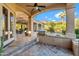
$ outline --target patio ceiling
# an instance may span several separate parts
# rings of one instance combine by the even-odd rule
[[[66,3],[17,3],[15,4],[19,7],[22,7],[24,9],[33,17],[40,13],[50,10],[61,9],[65,9],[66,7]],[[39,11],[39,10],[35,8],[39,6],[46,6],[44,8]],[[37,6],[33,6],[36,4],[37,4]],[[46,21],[42,22],[42,23],[46,23],[44,22]],[[18,13],[18,15],[19,15],[19,14]]]
[[[26,13],[20,12],[16,12],[16,17],[17,15],[16,20],[17,18],[16,22],[21,23],[27,23],[28,21],[28,15],[24,14]]]
[[[63,4],[59,3],[37,3],[38,6],[45,6],[45,8],[43,8],[39,11],[40,10],[35,10],[36,6],[35,8],[34,5],[36,3],[17,3],[17,5],[22,7],[26,10],[32,15],[34,15],[41,12],[46,11],[50,9],[50,10],[53,9],[61,9],[65,8],[65,3],[61,3]],[[33,9],[34,9],[34,10],[33,11]]]
[[[35,8],[34,5],[36,3],[18,3],[17,5],[24,7],[25,7],[26,10],[31,13],[33,11],[31,10]],[[38,6],[45,6],[46,7],[52,4],[53,3],[48,4],[50,3],[37,3]],[[36,11],[37,11],[37,10],[36,9]]]
[[[7,5],[16,12],[16,11],[20,11],[23,12],[29,16],[31,15],[32,16],[41,13],[41,12],[44,12],[49,10],[54,10],[54,9],[65,9],[66,8],[67,3],[37,3],[37,6],[34,6],[35,5],[35,3],[13,3],[13,4],[5,4]],[[38,10],[38,9],[36,9],[37,6],[46,6],[45,7],[41,9],[41,11]],[[68,3],[69,6],[72,5],[72,3],[71,4]],[[70,8],[70,7],[69,8]],[[34,9],[34,10],[33,10]]]
[[[37,3],[37,6],[34,7],[35,3],[15,3],[11,4],[5,4],[9,6],[7,7],[10,7],[13,11],[14,9],[15,13],[19,16],[16,16],[18,20],[19,18],[23,19],[22,18],[26,20],[28,17],[25,16],[29,16],[33,17],[38,14],[49,10],[61,9],[65,9],[66,8],[66,4],[67,4],[69,9],[70,7],[69,6],[73,4],[61,3]],[[40,12],[38,9],[35,8],[38,6],[46,6],[42,9],[41,10]],[[22,12],[22,14],[16,13],[18,12]],[[33,9],[34,9],[34,10],[33,11]]]

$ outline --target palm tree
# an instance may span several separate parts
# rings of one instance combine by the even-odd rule
[[[66,15],[65,11],[61,13],[60,14],[59,16],[62,20],[62,24],[64,22],[64,18]]]
[[[64,22],[64,17],[66,16],[66,12],[65,11],[61,13],[60,13],[59,17],[63,20],[61,20],[62,26],[61,24],[62,31],[65,31],[66,27],[65,25],[67,24]]]

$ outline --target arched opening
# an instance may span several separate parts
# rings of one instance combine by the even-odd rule
[[[43,27],[45,31],[49,32],[50,33],[55,33],[53,34],[57,33],[57,35],[60,34],[65,35],[66,29],[66,13],[64,9],[61,9],[57,10],[50,10],[36,15],[36,17],[35,15],[33,19],[38,22],[43,23],[45,23],[43,25],[45,26]],[[40,27],[39,25],[38,28],[40,28]],[[40,30],[42,29],[38,29]]]

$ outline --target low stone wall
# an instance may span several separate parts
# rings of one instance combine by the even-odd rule
[[[77,56],[79,56],[79,40],[74,40],[72,41],[73,43],[73,47],[72,45],[74,55]]]
[[[45,36],[39,35],[38,36],[39,42],[51,45],[54,45],[65,48],[72,49],[72,39],[64,37],[51,36],[43,35]]]

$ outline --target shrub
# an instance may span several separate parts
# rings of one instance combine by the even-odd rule
[[[79,34],[79,29],[75,29],[75,33],[78,34]]]
[[[54,32],[54,28],[53,27],[49,27],[49,31],[52,32]]]
[[[76,38],[79,39],[79,29],[75,29]]]
[[[0,56],[2,54],[3,50],[3,44],[4,38],[2,37],[0,37]]]
[[[65,35],[66,31],[64,30],[62,30],[62,34]]]
[[[79,39],[79,34],[76,34],[76,38]]]

